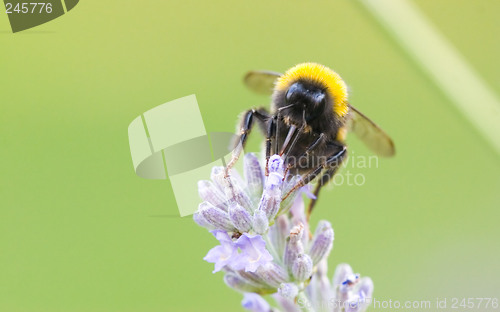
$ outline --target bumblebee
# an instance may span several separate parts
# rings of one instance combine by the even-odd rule
[[[348,132],[353,132],[374,152],[379,156],[390,157],[395,154],[395,148],[392,140],[383,130],[349,103],[347,86],[341,77],[328,67],[315,63],[302,63],[291,68],[283,74],[269,71],[250,71],[245,76],[244,83],[250,90],[263,94],[273,94],[270,111],[264,108],[250,109],[243,114],[237,147],[233,151],[233,155],[227,166],[227,171],[235,164],[239,157],[255,122],[257,122],[265,136],[266,170],[267,175],[267,163],[271,155],[278,154],[284,159],[287,173],[302,175],[300,181],[285,195],[283,200],[294,191],[317,178],[318,182],[314,191],[315,198],[309,203],[308,216],[312,212],[322,186],[329,182],[347,156],[346,136]]]

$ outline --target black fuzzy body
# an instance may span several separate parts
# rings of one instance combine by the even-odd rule
[[[291,127],[296,126],[297,130],[291,141],[298,135],[300,135],[295,144],[290,150],[285,150],[286,157],[285,162],[292,165],[289,173],[296,174],[298,173],[303,174],[311,171],[322,165],[325,159],[341,150],[346,144],[338,138],[339,129],[345,126],[347,118],[336,115],[333,109],[333,99],[329,97],[328,93],[318,85],[305,81],[300,81],[301,86],[293,96],[293,103],[291,103],[289,93],[287,97],[288,90],[274,92],[271,108],[271,115],[275,116],[277,125],[275,135],[271,137],[271,154],[279,154]],[[305,153],[312,144],[317,141],[321,134],[324,137],[318,145],[306,155]],[[322,101],[316,101],[320,93],[322,94]],[[294,106],[286,108],[292,104]],[[302,128],[302,132],[298,130]]]

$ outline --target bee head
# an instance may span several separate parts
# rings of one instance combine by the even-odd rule
[[[311,83],[302,81],[298,81],[292,84],[291,84],[284,94],[283,102],[285,109],[284,115],[288,116],[296,124],[301,124],[304,118],[307,123],[311,122],[319,116],[324,115],[327,105],[327,95],[324,89]]]
[[[280,109],[287,118],[295,124],[300,125],[305,117],[307,123],[314,123],[315,119],[322,116],[337,119],[345,117],[348,111],[347,94],[347,87],[341,77],[336,73],[330,69],[322,65],[315,63],[301,63],[290,69],[283,75],[278,78],[275,85],[273,97],[274,110]]]

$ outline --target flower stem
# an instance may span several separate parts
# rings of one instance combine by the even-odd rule
[[[315,312],[315,311],[311,303],[308,299],[304,292],[305,291],[300,291],[297,296],[297,304],[301,310],[301,311],[308,312]]]

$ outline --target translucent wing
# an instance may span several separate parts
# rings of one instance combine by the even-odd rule
[[[250,71],[245,75],[244,80],[245,85],[251,90],[257,93],[268,95],[272,94],[274,86],[275,80],[282,75],[276,72],[268,71]]]
[[[394,144],[391,138],[378,126],[372,121],[359,111],[351,106],[351,115],[352,115],[350,127],[350,131],[356,134],[365,144],[368,147],[379,156],[388,157],[394,156],[395,152]]]

